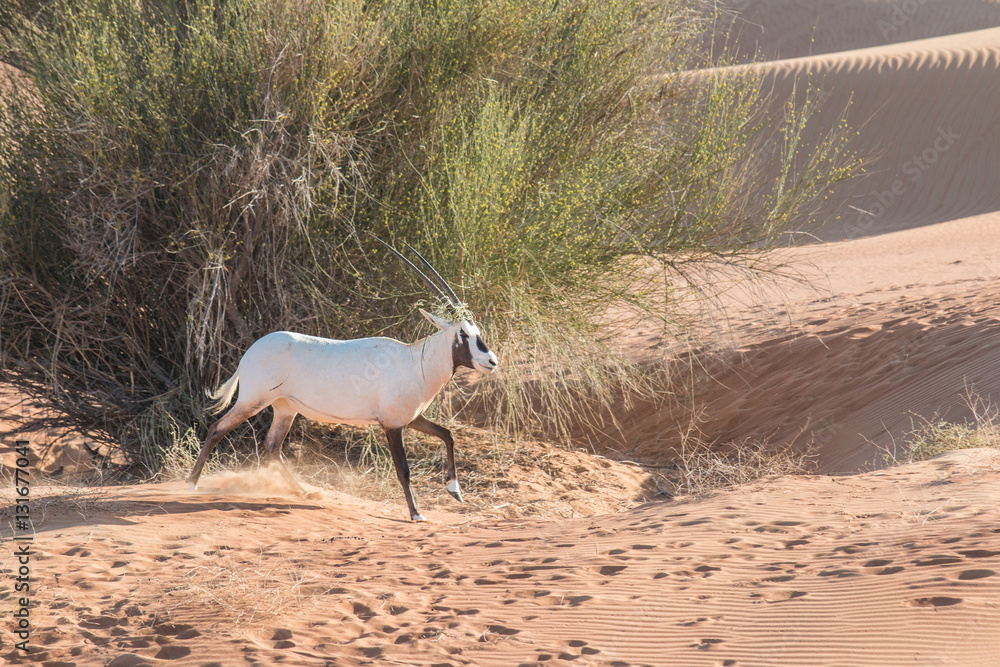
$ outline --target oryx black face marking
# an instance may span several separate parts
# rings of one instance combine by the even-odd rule
[[[463,330],[455,338],[452,348],[453,368],[453,374],[460,367],[475,368],[473,364],[471,351],[468,341],[468,336]]]

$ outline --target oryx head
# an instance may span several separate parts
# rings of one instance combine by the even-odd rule
[[[420,309],[423,316],[440,330],[448,332],[452,337],[452,349],[453,371],[462,366],[477,370],[483,373],[491,373],[496,369],[498,362],[496,355],[490,350],[483,340],[478,327],[472,319],[466,319],[455,321],[447,320]]]
[[[440,284],[434,282],[415,265],[394,248],[377,237],[374,237],[402,260],[420,276],[431,289],[449,305],[448,311],[455,315],[450,318],[443,318],[420,309],[424,317],[440,330],[452,337],[452,347],[453,371],[462,366],[474,369],[487,374],[492,373],[498,365],[497,357],[485,343],[469,309],[461,301],[451,287],[426,259],[410,245],[403,242],[406,247],[416,255]]]

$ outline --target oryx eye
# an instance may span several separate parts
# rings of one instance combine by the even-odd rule
[[[460,331],[460,337],[463,342],[467,341],[468,339],[468,334],[464,331]]]

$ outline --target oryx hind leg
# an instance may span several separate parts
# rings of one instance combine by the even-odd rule
[[[403,445],[403,428],[391,428],[383,426],[399,483],[401,485],[412,521],[427,521],[416,509],[410,486],[410,473]]]
[[[214,449],[223,438],[240,424],[258,412],[262,408],[248,408],[237,403],[221,418],[212,424],[195,465],[187,480],[192,490],[196,489],[199,478],[204,465]]]
[[[264,447],[265,451],[265,458],[269,460],[280,459],[281,448],[295,418],[297,414],[283,399],[275,402],[272,406],[274,412],[271,424],[265,439]]]
[[[423,433],[437,437],[444,442],[446,449],[447,466],[446,477],[446,487],[450,494],[460,502],[464,502],[457,479],[457,473],[454,454],[454,441],[450,430],[427,419],[421,414],[407,426]]]
[[[285,464],[281,456],[281,449],[284,441],[297,414],[282,400],[271,405],[274,411],[271,425],[266,436],[264,444],[264,456],[266,464],[274,466],[280,475],[296,494],[306,495],[305,489],[299,484]]]

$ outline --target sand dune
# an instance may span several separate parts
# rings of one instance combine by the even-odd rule
[[[860,155],[871,158],[866,178],[837,189],[831,199],[843,210],[842,218],[825,226],[817,235],[825,241],[854,238],[1000,210],[1000,185],[994,166],[1000,158],[1000,90],[994,85],[1000,66],[1000,29],[995,28],[904,43],[763,63],[757,66],[765,74],[765,86],[773,88],[776,100],[788,99],[797,85],[800,94],[810,85],[814,96],[823,100],[823,108],[812,125],[809,139],[816,142],[846,109],[850,130],[856,132],[848,145]]]
[[[715,53],[727,52],[729,57],[739,62],[758,60],[775,60],[838,52],[926,39],[1000,26],[1000,3],[995,0],[910,0],[904,3],[881,0],[727,0],[719,3],[721,14],[715,34]]]
[[[747,439],[816,447],[818,469],[827,472],[852,472],[885,466],[885,455],[895,453],[922,418],[969,422],[973,416],[965,401],[968,392],[986,397],[1000,395],[1000,292],[974,285],[917,300],[908,295],[830,313],[827,307],[819,318],[788,328],[787,334],[740,347],[709,369],[712,375],[698,378],[689,397],[664,409],[638,406],[627,435],[633,447],[626,449],[630,456],[654,460],[666,446],[678,450],[693,423],[708,441],[730,442]]]
[[[647,461],[662,458],[664,447],[675,452],[692,432],[710,442],[750,440],[816,446],[821,471],[853,472],[881,466],[886,453],[893,451],[923,417],[970,421],[967,394],[974,393],[987,400],[1000,395],[1000,214],[984,215],[854,240],[790,248],[781,252],[783,261],[798,268],[807,281],[744,293],[736,289],[721,299],[729,317],[713,335],[722,343],[706,354],[671,362],[678,381],[677,400],[663,405],[639,404],[621,408],[617,417],[627,425],[622,436],[599,437],[581,432],[579,438],[601,451],[610,450]]]

